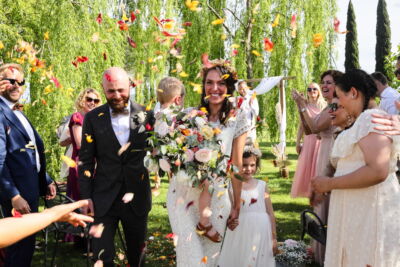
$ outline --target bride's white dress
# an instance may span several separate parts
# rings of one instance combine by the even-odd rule
[[[176,257],[177,267],[205,266],[216,266],[221,247],[221,243],[215,243],[201,236],[196,233],[196,226],[199,220],[198,202],[200,191],[198,188],[194,188],[178,182],[173,177],[170,182],[167,198],[167,207],[171,226],[173,233],[177,236]],[[231,208],[231,204],[226,184],[229,182],[223,178],[218,178],[212,182],[214,190],[211,202],[211,209],[212,213],[210,219],[213,226],[221,235],[225,235],[226,224]],[[227,155],[231,155],[233,139],[248,131],[250,127],[243,113],[239,112],[234,121],[229,122],[225,127],[218,122],[213,124],[212,127],[219,127],[222,131],[219,136],[222,141],[222,151]]]

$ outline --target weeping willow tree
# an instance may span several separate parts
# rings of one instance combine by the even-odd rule
[[[58,173],[61,149],[57,144],[55,129],[62,117],[74,111],[74,101],[79,91],[87,87],[101,89],[101,73],[110,66],[124,66],[131,75],[135,89],[135,100],[143,104],[148,104],[154,99],[158,81],[167,75],[179,77],[187,88],[186,106],[197,106],[200,101],[201,80],[198,74],[201,67],[201,55],[207,53],[210,59],[223,58],[230,60],[237,70],[240,78],[247,79],[281,75],[297,77],[287,82],[286,91],[288,113],[288,138],[294,137],[297,127],[296,107],[290,98],[290,91],[293,87],[303,91],[309,81],[319,81],[319,75],[333,64],[335,36],[332,23],[336,12],[336,0],[246,0],[242,1],[228,0],[202,0],[198,1],[158,0],[139,1],[134,0],[0,0],[0,62],[18,62],[24,65],[31,92],[32,103],[27,106],[27,114],[45,140],[51,175]],[[276,140],[278,131],[275,119],[275,106],[278,101],[278,90],[274,89],[269,93],[259,97],[261,116],[267,119],[271,140]]]

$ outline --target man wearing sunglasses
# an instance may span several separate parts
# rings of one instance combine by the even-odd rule
[[[24,214],[38,211],[39,196],[44,195],[52,199],[55,195],[55,187],[51,180],[46,174],[46,167],[43,142],[38,134],[29,121],[21,111],[21,106],[18,102],[23,92],[24,79],[22,67],[17,64],[6,64],[0,67],[0,204],[6,217],[11,217],[14,211]],[[35,246],[35,236],[32,235],[7,248],[6,253],[5,266],[30,266]]]

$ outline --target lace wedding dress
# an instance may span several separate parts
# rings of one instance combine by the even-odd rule
[[[196,233],[196,226],[199,221],[198,201],[200,193],[199,188],[194,188],[184,184],[180,183],[173,177],[170,182],[169,189],[167,195],[167,207],[171,226],[173,233],[177,236],[176,257],[177,267],[205,266],[215,266],[221,249],[221,243],[215,243],[201,236]],[[215,229],[224,237],[226,228],[226,224],[231,208],[231,204],[227,188],[229,181],[224,178],[219,178],[212,181],[212,185],[214,189],[211,202],[211,215],[210,220]],[[219,127],[222,131],[219,137],[222,141],[221,149],[226,155],[230,155],[234,138],[239,136],[248,131],[250,127],[243,113],[239,112],[234,121],[228,122],[226,126],[222,125],[218,122],[212,124],[212,127]]]
[[[328,222],[328,230],[325,260],[325,267],[350,267],[355,266],[396,267],[400,266],[400,186],[395,174],[399,141],[399,137],[395,135],[392,139],[392,151],[388,177],[383,182],[366,188],[335,190],[331,192]],[[384,134],[374,129],[375,125],[371,122],[373,113],[385,113],[379,109],[365,110],[357,119],[351,128],[342,132],[335,141],[331,156],[332,163],[336,168],[335,176],[345,175],[365,166],[364,156],[357,142],[370,133]]]

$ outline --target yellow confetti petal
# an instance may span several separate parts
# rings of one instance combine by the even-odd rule
[[[185,78],[189,76],[186,72],[182,71],[183,72],[179,73],[179,76]]]
[[[224,192],[226,191],[219,191],[217,194],[218,199],[219,198],[226,193]]]
[[[44,40],[49,40],[49,32],[48,31],[44,33]]]
[[[262,55],[256,50],[252,50],[252,54],[253,54],[258,57]]]
[[[224,23],[225,19],[223,18],[219,19],[217,19],[211,22],[212,25],[219,25]]]
[[[211,97],[209,96],[211,95],[208,95],[204,97],[205,100]]]
[[[4,48],[4,45],[2,41],[0,41],[0,50]]]
[[[92,143],[93,141],[92,137],[90,136],[92,135],[87,135],[86,133],[86,140],[88,143]]]
[[[84,174],[86,177],[91,177],[91,172],[87,170],[86,171],[85,169]]]
[[[158,92],[162,93],[165,92],[161,89],[157,89]]]
[[[103,116],[105,114],[101,112],[101,113],[98,114],[98,117]]]
[[[220,78],[225,80],[229,78],[231,76],[229,74],[225,74],[221,76],[222,77]]]
[[[240,47],[241,46],[237,44],[233,44],[232,43],[231,48],[236,49]]]
[[[69,157],[64,155],[62,155],[61,158],[61,160],[67,164],[67,166],[69,166],[71,168],[75,168],[76,166],[76,162]]]
[[[225,34],[221,34],[221,40],[223,40],[223,41],[227,39],[227,35]]]
[[[272,27],[275,27],[279,25],[280,14],[276,14],[278,15],[276,16],[272,25]]]

